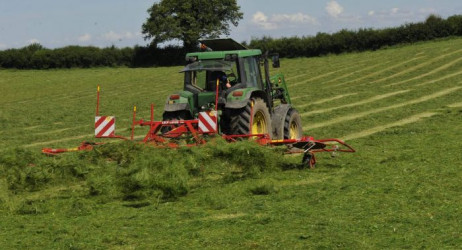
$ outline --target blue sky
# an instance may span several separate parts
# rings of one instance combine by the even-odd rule
[[[37,42],[48,48],[55,48],[70,45],[90,45],[104,47],[114,45],[118,47],[141,45],[147,45],[141,33],[141,26],[148,16],[147,10],[155,1],[149,0],[0,0],[0,49],[23,47],[31,43]],[[436,14],[445,18],[452,15],[462,14],[462,0],[391,0],[383,1],[361,0],[293,0],[278,1],[270,0],[237,0],[244,15],[238,27],[233,27],[230,36],[239,41],[248,41],[253,37],[260,37],[266,34],[273,37],[290,36],[307,36],[322,32],[332,33],[344,28],[348,29],[393,27],[406,23],[423,21],[429,14]]]

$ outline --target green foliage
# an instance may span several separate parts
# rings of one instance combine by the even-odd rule
[[[0,68],[36,69],[74,68],[111,67],[142,67],[163,65],[165,66],[182,64],[184,61],[184,56],[187,51],[182,48],[174,46],[168,46],[164,48],[159,48],[151,46],[147,47],[143,47],[137,46],[133,48],[115,48],[114,46],[106,48],[71,46],[54,49],[47,49],[37,44],[18,49],[9,49],[4,51],[0,51]]]
[[[462,16],[458,15],[452,16],[446,19],[434,15],[430,15],[425,22],[405,24],[399,27],[374,30],[375,29],[360,29],[356,31],[348,30],[342,30],[333,34],[319,33],[315,36],[286,38],[274,39],[270,37],[254,38],[250,41],[248,47],[265,50],[279,53],[281,57],[286,57],[290,58],[299,57],[309,57],[326,55],[331,54],[339,54],[349,52],[355,52],[371,50],[375,50],[386,47],[400,44],[413,43],[452,36],[460,36],[461,32],[460,25],[462,21]]]
[[[229,35],[230,29],[230,23],[237,27],[239,20],[243,18],[243,13],[239,12],[240,8],[237,4],[236,0],[192,0],[188,1],[174,0],[163,0],[155,4],[147,10],[150,16],[142,26],[142,31],[146,39],[153,39],[151,43],[155,46],[160,43],[167,41],[176,39],[182,41],[186,50],[196,49],[197,45],[199,39],[205,37],[217,37],[222,34]]]
[[[173,46],[167,46],[163,48],[158,48],[155,46],[146,46],[148,47],[135,46],[131,66],[136,67],[159,66],[164,66],[183,65],[184,63],[186,53],[191,51],[181,47]]]
[[[90,47],[70,46],[51,50],[44,48],[41,45],[35,44],[19,49],[11,49],[0,52],[0,67],[5,68],[30,69],[72,68],[78,67],[83,68],[107,66],[109,67],[116,66],[131,66],[134,55],[134,49],[130,48],[123,48],[121,49],[113,47],[102,49],[94,47]]]

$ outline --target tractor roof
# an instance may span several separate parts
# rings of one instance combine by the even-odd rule
[[[214,39],[200,40],[201,43],[211,50],[204,52],[198,52],[188,53],[186,56],[186,60],[192,57],[196,57],[198,60],[217,59],[224,59],[227,55],[234,54],[240,57],[245,57],[261,55],[261,50],[252,50],[233,40],[234,39]]]
[[[200,40],[198,41],[214,51],[236,50],[247,50],[248,48],[232,39],[228,38],[224,39],[208,39]]]
[[[221,60],[206,60],[202,61],[197,61],[189,64],[182,70],[179,72],[196,71],[200,71],[204,70],[213,71],[226,71],[231,70],[232,66],[233,66],[234,62],[227,61]]]

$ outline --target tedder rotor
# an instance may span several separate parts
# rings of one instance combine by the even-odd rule
[[[187,53],[186,58],[188,64],[179,72],[184,74],[184,90],[168,96],[165,106],[162,121],[154,121],[154,106],[151,104],[151,116],[149,120],[136,120],[136,106],[133,110],[132,128],[130,137],[124,137],[115,134],[115,116],[99,116],[100,87],[97,88],[97,103],[95,121],[95,138],[117,138],[125,140],[134,140],[134,126],[149,126],[149,131],[140,142],[159,147],[177,148],[183,146],[196,146],[204,144],[211,138],[219,136],[229,142],[247,139],[253,140],[263,146],[287,146],[287,153],[303,153],[303,163],[313,168],[316,162],[314,154],[318,152],[356,152],[351,146],[338,139],[329,139],[317,140],[312,137],[303,135],[300,115],[292,105],[283,74],[269,75],[269,65],[268,58],[271,57],[273,67],[279,67],[280,63],[278,55],[262,54],[260,50],[253,50],[249,49],[231,39],[201,40],[203,52]],[[103,143],[82,142],[77,148],[61,149],[43,148],[42,152],[49,155],[54,155],[65,152],[84,150],[90,150]]]

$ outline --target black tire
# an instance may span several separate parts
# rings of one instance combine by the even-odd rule
[[[314,168],[316,164],[316,160],[314,156],[314,154],[308,152],[304,154],[302,161],[303,166],[306,166],[310,168],[310,169]]]
[[[191,116],[188,111],[180,110],[182,111],[164,112],[163,115],[163,121],[168,121],[183,120],[187,120],[191,119]],[[161,129],[161,133],[165,133],[169,131],[174,128],[173,124],[171,127],[162,127]]]
[[[284,139],[300,139],[303,135],[302,127],[301,118],[297,110],[292,108],[287,112],[284,123]]]
[[[244,108],[237,110],[232,111],[230,122],[229,133],[233,135],[256,134],[268,134],[271,138],[272,136],[271,117],[266,104],[261,98],[256,98],[250,100],[248,104]],[[251,131],[250,127],[254,127],[253,131]],[[252,120],[253,125],[250,124],[251,120]],[[253,103],[253,109],[252,106],[252,101]]]

